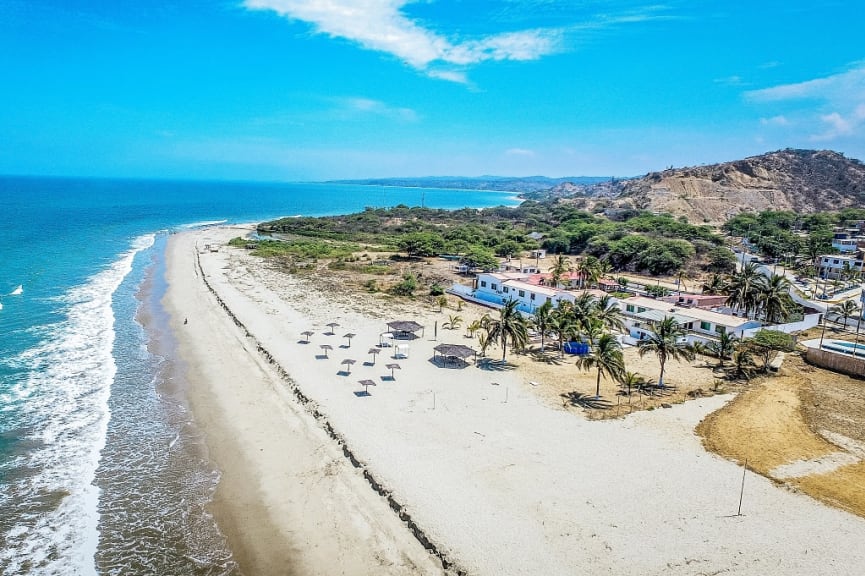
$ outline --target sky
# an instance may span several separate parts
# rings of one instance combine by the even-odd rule
[[[865,161],[865,10],[858,0],[654,0],[182,0],[0,0],[0,174],[108,177],[300,181],[359,178],[452,175],[634,176],[665,168],[724,162],[784,148],[831,149]]]

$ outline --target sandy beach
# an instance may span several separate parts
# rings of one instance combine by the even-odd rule
[[[212,509],[245,574],[431,574],[454,572],[482,575],[563,574],[860,574],[865,563],[865,521],[747,472],[741,515],[737,515],[743,468],[705,451],[693,427],[729,400],[729,395],[698,399],[664,410],[640,412],[623,419],[593,422],[575,412],[552,406],[520,370],[486,371],[475,366],[441,367],[431,361],[434,345],[471,343],[458,331],[432,330],[433,317],[383,301],[379,309],[313,292],[303,281],[276,272],[246,253],[220,246],[247,228],[213,228],[171,236],[168,252],[166,303],[185,363],[189,402],[197,424],[205,433],[210,457],[223,473]],[[393,347],[371,356],[388,320],[413,319],[426,326],[423,336],[409,342],[408,358],[392,359]],[[205,244],[220,244],[219,252],[202,252]],[[359,380],[375,381],[365,396]],[[398,363],[393,380],[387,363]]]

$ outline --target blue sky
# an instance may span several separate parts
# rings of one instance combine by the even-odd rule
[[[0,173],[11,174],[271,180],[297,180],[426,175],[639,175],[651,170],[732,160],[782,148],[830,148],[865,161],[865,8],[852,0],[672,1],[608,0],[189,0],[176,3],[146,0],[0,0]]]

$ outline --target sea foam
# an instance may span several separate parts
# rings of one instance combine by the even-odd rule
[[[0,573],[36,572],[42,574],[95,574],[94,556],[98,540],[98,489],[92,484],[105,439],[109,417],[108,400],[117,368],[112,352],[115,336],[112,296],[132,268],[135,254],[154,245],[155,235],[145,235],[134,240],[130,249],[108,267],[61,297],[66,311],[65,320],[42,327],[46,336],[38,345],[20,354],[13,362],[30,367],[28,377],[15,385],[13,395],[21,416],[20,430],[26,431],[26,439],[37,448],[17,457],[14,466],[35,471],[11,481],[6,497],[0,497],[0,505],[20,508],[16,524],[5,534],[5,545],[0,552]]]

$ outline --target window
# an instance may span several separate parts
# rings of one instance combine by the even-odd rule
[[[634,305],[630,304],[627,304],[626,307],[626,311],[629,312],[633,313],[634,311]]]
[[[692,330],[693,328],[693,322],[689,322],[683,325],[686,330]]]
[[[839,260],[837,259],[833,259],[833,264],[839,264]]]
[[[523,290],[519,290],[518,292],[518,296],[520,297],[524,297],[525,295],[525,291]]]
[[[491,289],[493,290],[497,290],[498,287],[497,284],[493,283],[491,285]]]
[[[503,292],[505,293],[509,293],[509,287],[505,286],[503,288]]]
[[[726,327],[722,325],[716,325],[715,327],[715,331],[720,334],[722,334],[726,333]]]
[[[637,309],[637,313],[641,313],[646,311],[646,308],[644,307],[638,307]]]
[[[487,286],[487,282],[485,281],[481,281],[480,283],[481,287],[485,287]]]
[[[530,295],[530,299],[533,300],[537,299],[536,298],[536,294],[535,293],[531,293]]]
[[[709,331],[711,328],[711,323],[706,321],[701,321],[700,324],[700,329],[705,331]]]

